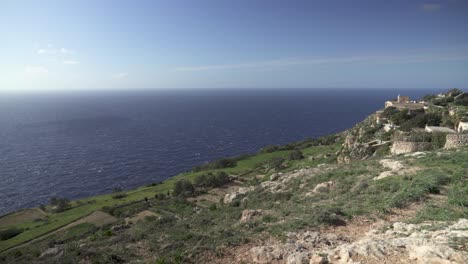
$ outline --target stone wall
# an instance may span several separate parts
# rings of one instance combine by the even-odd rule
[[[413,142],[399,141],[395,141],[392,145],[391,149],[391,153],[397,155],[395,154],[413,153],[411,152],[425,151],[430,149],[432,145],[428,142]]]
[[[468,134],[448,134],[446,138],[446,142],[444,148],[445,149],[450,149],[462,147],[468,145]]]

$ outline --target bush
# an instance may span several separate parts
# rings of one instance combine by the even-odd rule
[[[398,113],[400,111],[396,108],[391,106],[386,108],[385,108],[382,114],[382,116],[386,118],[390,118],[392,116]]]
[[[237,159],[235,158],[224,158],[222,159],[216,160],[209,163],[203,165],[195,166],[193,169],[194,172],[198,172],[206,170],[222,169],[224,168],[235,167],[237,164]],[[243,156],[239,157],[242,158],[243,158]]]
[[[209,187],[218,187],[223,185],[229,182],[230,180],[229,175],[224,172],[219,172],[215,175],[211,173],[199,175],[200,176],[196,177],[194,182],[196,186]]]
[[[447,134],[445,133],[432,133],[431,138],[431,144],[434,149],[438,149],[443,148],[446,142],[446,138]]]
[[[7,240],[20,234],[25,230],[18,228],[7,228],[9,229],[0,230],[0,240]]]
[[[114,187],[112,191],[113,193],[112,198],[115,199],[119,199],[123,198],[127,196],[127,194],[122,191],[124,190],[120,187]]]
[[[440,114],[432,113],[428,113],[424,114],[421,114],[417,115],[401,124],[401,129],[404,131],[410,131],[414,128],[424,128],[426,124],[427,125],[436,126],[440,124],[442,118]]]
[[[280,157],[276,157],[276,158],[271,159],[268,163],[269,166],[274,169],[277,170],[283,169],[283,164],[285,161],[285,159]]]
[[[195,190],[195,189],[192,183],[189,181],[185,179],[183,179],[178,181],[174,184],[173,195],[176,196],[190,196],[194,194]]]
[[[316,211],[314,210],[316,212],[313,217],[314,218],[312,219],[321,224],[333,225],[336,226],[341,225],[345,225],[345,221],[341,219],[344,215],[343,211],[339,208],[328,208],[318,207]]]
[[[456,99],[454,102],[455,105],[466,106],[468,106],[468,97],[466,93]]]
[[[112,198],[115,199],[121,199],[127,197],[127,194],[123,192],[121,193],[116,193],[112,195]]]
[[[53,211],[56,212],[62,212],[70,208],[71,208],[70,200],[65,198],[53,197],[50,200],[50,206],[51,204],[54,208]]]
[[[275,152],[279,150],[279,147],[275,145],[269,145],[267,146],[266,146],[260,150],[260,153],[270,153]]]
[[[289,153],[289,160],[300,160],[304,158],[303,153],[301,151],[297,150],[294,150]]]

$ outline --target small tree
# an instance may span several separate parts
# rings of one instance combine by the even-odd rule
[[[185,179],[183,179],[178,181],[174,184],[173,195],[176,196],[192,196],[195,191],[195,189],[192,183],[189,181]]]
[[[50,204],[54,207],[53,211],[58,212],[62,212],[70,208],[71,207],[70,200],[65,198],[56,197],[52,197],[50,200]]]
[[[121,187],[114,187],[112,191],[113,193],[112,198],[115,199],[120,199],[126,197],[127,195],[123,190]]]
[[[289,160],[300,160],[304,158],[303,153],[299,150],[294,150],[289,153]]]

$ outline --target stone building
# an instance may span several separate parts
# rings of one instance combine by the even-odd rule
[[[422,103],[411,102],[409,97],[407,96],[401,96],[399,94],[396,100],[388,101],[385,102],[385,108],[390,107],[394,107],[401,110],[402,109],[415,110],[424,109],[424,104]]]

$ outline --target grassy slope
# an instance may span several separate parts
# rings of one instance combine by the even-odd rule
[[[0,241],[0,252],[53,231],[85,216],[97,210],[101,210],[105,206],[112,206],[142,200],[146,197],[152,199],[156,193],[166,193],[172,189],[174,182],[182,178],[193,180],[197,176],[204,173],[210,172],[221,171],[219,170],[212,170],[195,173],[191,172],[181,174],[171,178],[158,185],[154,186],[141,187],[133,190],[126,191],[127,197],[120,199],[113,199],[111,194],[99,195],[79,200],[82,205],[77,205],[77,201],[73,201],[73,208],[60,213],[49,213],[47,222],[39,222],[29,221],[15,226],[19,227],[27,230],[15,237],[5,241]],[[278,152],[258,154],[245,159],[238,162],[236,167],[224,169],[221,170],[232,174],[238,174],[247,172],[255,168],[260,164],[277,157],[281,157],[286,158],[290,151],[278,151]],[[329,146],[310,147],[302,150],[307,155],[322,153],[332,153],[339,148],[339,144]],[[311,165],[317,164],[321,159],[308,162],[304,164]],[[0,229],[6,228],[12,226],[1,226]]]
[[[18,263],[36,259],[34,256],[48,248],[51,241],[67,239],[65,255],[55,261],[76,262],[84,255],[89,255],[91,259],[97,263],[105,263],[110,259],[136,260],[142,257],[128,252],[127,246],[137,243],[146,245],[153,256],[165,256],[172,259],[176,259],[181,251],[194,256],[208,252],[222,256],[224,248],[248,243],[249,241],[267,239],[272,236],[283,240],[285,232],[313,229],[321,225],[329,225],[340,224],[357,215],[365,215],[370,218],[384,216],[396,208],[403,208],[413,203],[423,202],[423,206],[411,221],[418,222],[429,220],[454,220],[468,217],[467,201],[468,193],[467,177],[468,173],[468,147],[460,151],[429,152],[422,158],[399,156],[392,157],[408,167],[420,167],[418,171],[374,181],[373,178],[386,169],[381,166],[376,158],[354,162],[350,164],[332,164],[332,169],[321,171],[312,177],[293,180],[287,184],[287,193],[276,194],[259,189],[247,195],[248,201],[236,206],[219,204],[194,214],[194,205],[177,198],[169,198],[130,205],[121,209],[128,212],[143,210],[151,210],[157,212],[162,218],[147,219],[134,225],[129,229],[121,233],[115,234],[106,229],[99,231],[90,226],[80,226],[30,247],[22,248]],[[326,158],[319,158],[324,152],[333,153],[337,146],[312,147],[303,151],[310,156],[314,156],[316,160],[305,159],[298,161],[290,161],[287,170],[307,166],[312,162],[326,162]],[[270,213],[245,224],[238,224],[243,209],[268,209]],[[309,196],[305,195],[319,183],[330,180],[336,181],[336,189]],[[258,158],[254,157],[239,166],[248,170],[253,168],[244,164],[249,163],[253,166],[260,160],[266,160],[274,155],[261,154]],[[152,195],[157,188],[163,191],[171,187],[164,184],[149,188],[140,188],[136,193],[150,190]],[[85,248],[77,248],[77,243],[87,243]],[[287,155],[286,151],[275,155]],[[196,174],[184,174],[190,178]],[[86,242],[76,242],[82,238]],[[205,259],[206,254],[199,257]]]

